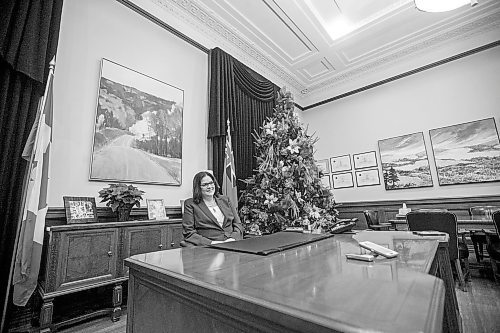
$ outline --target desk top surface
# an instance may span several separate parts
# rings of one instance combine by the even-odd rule
[[[343,331],[361,328],[387,332],[433,331],[442,325],[437,314],[441,311],[444,292],[442,281],[428,274],[440,241],[447,241],[447,236],[422,237],[406,232],[363,231],[356,234],[343,234],[267,256],[262,256],[204,247],[182,248],[136,255],[126,260],[133,274],[134,270],[153,276],[167,276],[181,281],[231,297],[240,299],[324,326]],[[346,259],[345,253],[364,253],[357,242],[367,240],[398,251],[398,257],[389,260],[379,256],[371,263]]]

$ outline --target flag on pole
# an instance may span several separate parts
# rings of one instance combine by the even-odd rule
[[[22,157],[30,161],[29,176],[19,238],[18,242],[13,277],[13,303],[18,306],[25,306],[35,289],[37,284],[40,265],[47,206],[47,193],[49,162],[49,155],[52,132],[53,102],[53,74],[55,61],[52,60],[45,92],[39,102],[37,117],[25,146]]]
[[[225,150],[224,168],[223,179],[222,193],[229,198],[232,205],[236,210],[238,208],[237,189],[236,181],[235,168],[234,158],[232,149],[232,145],[230,131],[230,122],[228,118],[227,123],[227,130]]]

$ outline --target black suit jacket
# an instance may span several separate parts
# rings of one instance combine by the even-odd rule
[[[215,217],[203,201],[198,204],[191,198],[184,202],[183,227],[183,234],[185,241],[197,245],[209,245],[212,240],[223,241],[229,238],[233,238],[237,240],[243,239],[243,228],[236,210],[230,203],[229,199],[223,195],[215,198],[218,205],[225,218],[221,228]]]

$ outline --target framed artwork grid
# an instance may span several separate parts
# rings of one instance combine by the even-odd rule
[[[325,175],[321,177],[321,180],[324,186],[330,189],[332,187],[331,184],[330,176],[329,175]]]
[[[375,151],[371,151],[357,154],[353,154],[353,158],[354,168],[356,169],[371,168],[376,167],[378,166],[377,162],[376,153]]]
[[[338,172],[347,171],[352,169],[350,157],[350,153],[346,155],[336,156],[330,158],[330,168],[332,173]]]
[[[353,177],[352,172],[344,172],[346,173],[342,173],[332,174],[331,176],[334,190],[335,189],[337,189],[354,187]]]
[[[324,159],[316,161],[316,164],[319,170],[320,171],[324,174],[326,174],[330,173],[330,171],[329,164],[327,159]]]
[[[355,172],[356,176],[356,182],[358,187],[380,185],[379,169],[366,169],[366,170],[362,170],[358,171]]]

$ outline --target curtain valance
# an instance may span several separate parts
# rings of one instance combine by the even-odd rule
[[[255,166],[253,137],[252,133],[260,128],[266,118],[272,114],[275,103],[274,99],[279,88],[270,81],[264,78],[220,49],[216,48],[209,51],[210,63],[210,89],[208,138],[212,139],[213,157],[213,170],[217,179],[221,182],[223,170],[226,129],[226,122],[228,118],[231,124],[233,152],[236,165],[235,169],[237,179],[245,179],[250,176]],[[238,188],[242,189],[242,183],[238,181]]]

